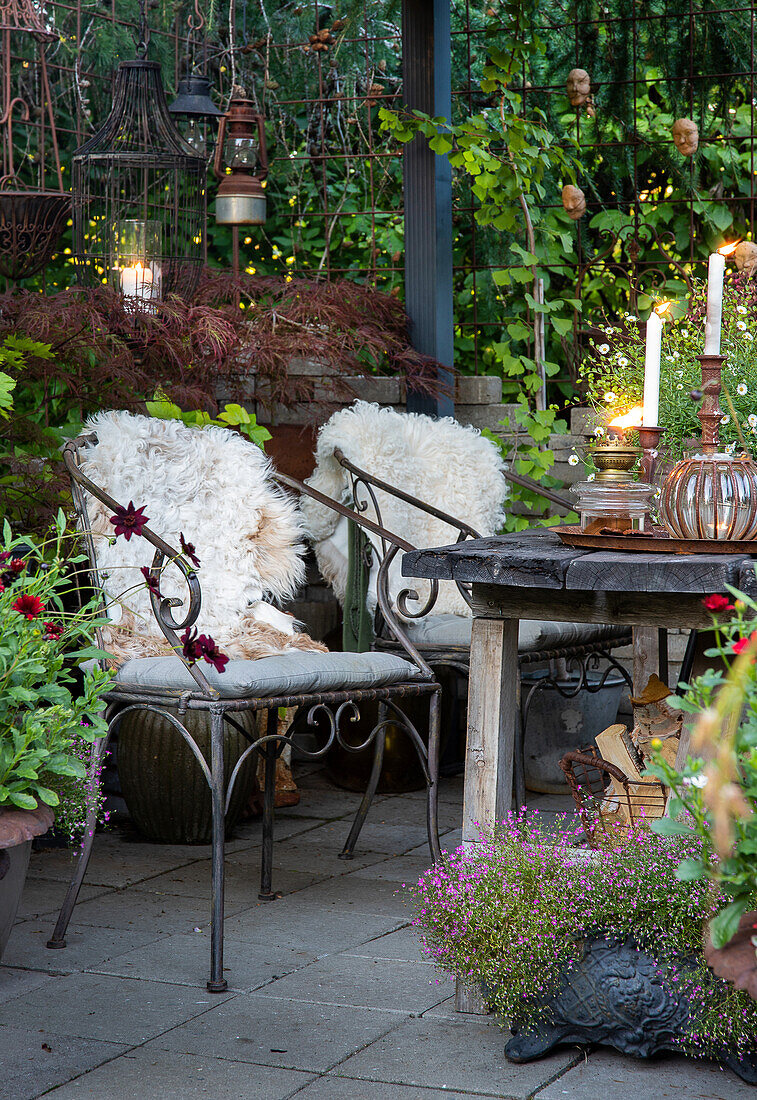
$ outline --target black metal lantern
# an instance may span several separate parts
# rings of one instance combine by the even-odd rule
[[[210,97],[211,83],[206,75],[192,74],[179,81],[175,99],[169,106],[168,110],[179,124],[181,119],[184,124],[181,128],[183,137],[199,156],[207,159],[209,147],[208,135],[217,129],[219,119],[223,117],[223,111],[218,108]]]
[[[190,298],[197,284],[203,263],[206,204],[206,162],[183,140],[169,114],[158,64],[144,59],[147,35],[143,1],[138,58],[118,65],[112,111],[102,128],[72,155],[74,247],[79,281],[87,285],[104,283],[123,293],[132,309],[149,311],[170,293]]]
[[[218,224],[241,225],[259,225],[266,221],[266,197],[262,182],[268,169],[263,116],[255,112],[254,103],[236,94],[231,100],[228,111],[221,120],[214,162],[215,173],[220,181],[216,197],[215,216]]]

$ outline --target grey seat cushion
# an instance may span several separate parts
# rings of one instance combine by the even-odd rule
[[[522,620],[519,624],[519,653],[603,642],[619,629],[610,625],[576,623],[559,621]],[[429,645],[470,647],[471,640],[472,617],[449,614],[434,615],[405,624],[409,638],[415,643]]]
[[[210,684],[225,698],[264,697],[381,687],[422,678],[415,665],[393,654],[337,652],[322,653],[300,650],[254,660],[230,660],[222,674],[203,661],[198,665]],[[120,667],[116,678],[118,683],[136,688],[177,691],[199,689],[184,663],[176,656],[134,658]]]

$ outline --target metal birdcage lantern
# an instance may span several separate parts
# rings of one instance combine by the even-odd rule
[[[37,273],[50,258],[70,210],[71,199],[64,191],[45,53],[46,46],[57,37],[45,21],[43,5],[32,0],[0,0],[0,56],[2,67],[0,138],[2,145],[2,174],[0,178],[0,274],[13,281],[24,279]],[[35,111],[30,99],[30,90],[35,83],[40,95],[39,122],[34,118]],[[12,77],[13,64],[19,57],[19,51],[26,51],[17,69],[25,78],[18,86]],[[26,129],[23,153],[15,144],[14,125]],[[54,173],[57,190],[46,187],[49,175]],[[47,155],[48,146],[52,151],[52,163]]]
[[[206,205],[206,162],[181,137],[168,110],[159,65],[145,59],[148,36],[142,0],[137,58],[118,65],[111,113],[100,130],[72,156],[74,249],[79,281],[85,285],[107,284],[123,294],[131,310],[149,312],[170,293],[189,299],[195,290],[203,264]]]

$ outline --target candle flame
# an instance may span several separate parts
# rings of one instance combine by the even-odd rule
[[[673,304],[672,301],[664,301],[657,304],[654,308],[656,313],[661,317],[670,310]]]
[[[740,239],[729,244],[723,245],[717,250],[719,254],[723,255],[725,257],[730,256],[735,250],[740,241]]]
[[[643,406],[640,405],[633,408],[628,412],[615,418],[609,422],[609,427],[615,427],[623,429],[631,427],[638,427],[642,425],[643,419]]]

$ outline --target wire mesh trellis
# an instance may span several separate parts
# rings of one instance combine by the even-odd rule
[[[586,216],[574,223],[562,209],[558,179],[543,204],[556,242],[547,264],[547,296],[552,288],[570,288],[585,307],[558,350],[566,375],[556,380],[569,397],[586,326],[602,312],[627,307],[644,314],[656,292],[682,298],[692,277],[703,276],[707,252],[725,236],[753,235],[755,210],[754,117],[755,112],[754,7],[731,0],[720,7],[708,0],[606,0],[536,0],[532,8],[533,29],[547,41],[548,49],[523,76],[524,102],[544,109],[551,129],[566,142],[575,140],[585,172],[579,183],[588,198]],[[310,274],[368,280],[397,295],[403,292],[403,234],[400,151],[379,131],[379,106],[400,103],[402,84],[400,4],[394,0],[346,0],[335,2],[180,4],[152,0],[153,48],[169,91],[189,67],[207,72],[224,107],[234,84],[241,85],[267,118],[271,159],[268,224],[242,237],[242,260],[249,271]],[[133,0],[56,0],[47,6],[60,37],[49,59],[61,143],[68,152],[108,113],[111,69],[131,48]],[[514,295],[503,299],[491,272],[508,264],[506,238],[476,224],[468,181],[455,179],[455,283],[456,365],[464,371],[500,372],[497,347],[512,319],[528,316],[528,307]],[[490,27],[496,26],[496,0],[452,0],[453,117],[457,119],[488,104],[479,87]],[[580,66],[591,76],[592,109],[570,107],[566,94],[566,73]],[[669,129],[677,117],[691,117],[699,126],[699,149],[685,158],[674,147]],[[226,262],[231,249],[230,231],[209,220],[210,262]]]

